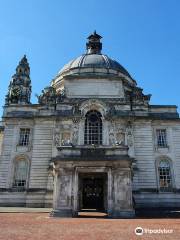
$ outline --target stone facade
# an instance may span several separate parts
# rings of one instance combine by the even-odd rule
[[[120,64],[101,53],[102,46],[99,34],[95,33],[89,36],[87,46],[87,53],[68,63],[51,82],[51,86],[45,88],[38,97],[38,104],[30,104],[31,85],[29,65],[25,56],[21,60],[11,81],[5,103],[2,123],[0,127],[0,206],[53,207],[52,215],[59,216],[77,216],[79,211],[85,208],[95,209],[100,208],[112,217],[134,217],[134,208],[171,207],[180,207],[180,121],[176,106],[150,105],[150,95],[144,95],[142,89],[138,87],[136,82]]]
[[[4,129],[3,124],[2,126],[0,121],[0,155],[2,151],[2,145],[4,133]]]

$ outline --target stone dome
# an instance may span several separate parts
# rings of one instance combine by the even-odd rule
[[[127,70],[116,61],[101,52],[102,48],[102,44],[100,40],[102,37],[95,32],[89,36],[86,45],[86,53],[82,55],[71,61],[67,64],[59,71],[57,76],[52,80],[51,85],[54,88],[59,92],[65,92],[67,97],[80,97],[84,98],[91,97],[96,97],[98,96],[102,98],[111,97],[124,98],[123,85],[125,83],[131,86],[135,86],[136,84],[135,80],[131,77]]]
[[[124,76],[129,78],[132,80],[131,76],[130,75],[127,70],[116,61],[112,59],[106,55],[101,53],[102,48],[102,44],[100,40],[102,37],[96,33],[96,31],[88,37],[88,41],[86,44],[86,48],[87,52],[66,64],[58,73],[58,74],[57,78],[62,77],[65,75],[88,75],[97,75],[101,76],[108,75],[114,75],[119,76],[123,74]]]
[[[127,70],[116,61],[112,59],[106,55],[99,53],[86,53],[88,54],[84,54],[71,61],[67,64],[59,71],[58,75],[60,75],[72,70],[78,69],[79,70],[83,70],[87,69],[90,70],[86,73],[93,73],[95,68],[96,69],[106,70],[107,73],[112,73],[116,74],[117,73],[121,73],[129,77],[131,77]],[[108,71],[110,70],[115,70],[114,72]]]

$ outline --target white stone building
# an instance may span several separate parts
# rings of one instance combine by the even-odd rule
[[[87,52],[64,66],[52,81],[50,86],[44,89],[38,99],[38,104],[31,104],[30,100],[31,92],[30,69],[25,55],[18,65],[10,83],[5,103],[2,121],[0,128],[0,206],[54,207],[52,215],[61,216],[76,216],[81,209],[99,209],[107,212],[110,217],[133,217],[135,208],[180,207],[180,121],[176,106],[150,105],[150,95],[144,95],[142,89],[138,87],[136,82],[120,64],[107,56],[101,53],[102,45],[100,36],[95,32],[88,37]]]

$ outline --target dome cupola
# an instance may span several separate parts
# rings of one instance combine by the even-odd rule
[[[101,44],[100,40],[102,37],[95,32],[97,31],[94,31],[94,33],[90,35],[87,39],[89,40],[86,44],[87,53],[90,54],[100,54],[102,49],[102,42]]]

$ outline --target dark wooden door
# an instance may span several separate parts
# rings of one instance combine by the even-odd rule
[[[84,178],[83,181],[83,208],[86,209],[91,209],[102,210],[104,209],[103,192],[103,179],[101,178]]]

